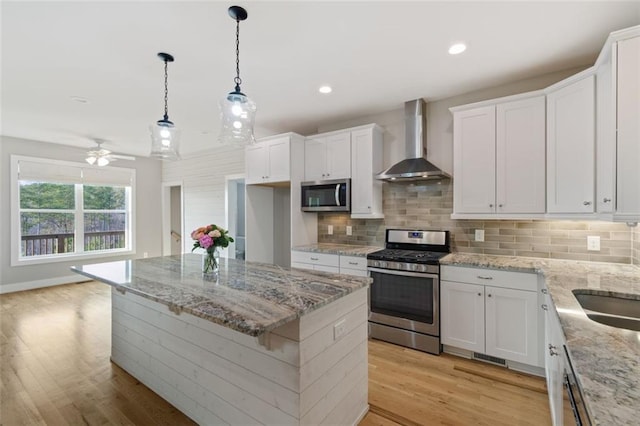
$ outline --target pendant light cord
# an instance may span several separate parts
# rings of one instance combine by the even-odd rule
[[[165,109],[164,110],[164,120],[168,122],[168,62],[169,61],[165,60],[164,80],[165,87],[164,98]]]
[[[235,89],[236,93],[241,91],[240,86],[242,82],[241,78],[240,78],[239,55],[240,52],[239,47],[239,26],[240,20],[236,18],[236,25],[237,23],[236,32],[236,76],[234,79],[234,81],[236,85]]]

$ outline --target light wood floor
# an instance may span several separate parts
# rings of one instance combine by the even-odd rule
[[[194,425],[192,421],[110,361],[110,288],[104,284],[89,282],[9,294],[0,296],[0,426],[27,425]],[[515,373],[496,367],[447,355],[435,356],[372,340],[369,345],[369,401],[371,409],[360,426],[426,425],[548,425],[550,416],[543,379]]]

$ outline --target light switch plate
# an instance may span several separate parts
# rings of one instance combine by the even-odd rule
[[[600,251],[600,237],[598,236],[587,236],[587,249],[590,251]]]
[[[484,240],[484,230],[480,229],[476,229],[475,232],[475,241],[479,242],[483,242]]]
[[[328,228],[327,229],[328,235],[333,235],[333,227],[332,225],[328,225]]]
[[[351,234],[352,236],[352,226],[346,226],[346,235],[350,236]]]

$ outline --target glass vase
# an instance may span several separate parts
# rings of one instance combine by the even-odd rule
[[[208,250],[203,254],[202,263],[202,272],[205,274],[211,274],[219,272],[219,251],[217,247],[210,251]]]

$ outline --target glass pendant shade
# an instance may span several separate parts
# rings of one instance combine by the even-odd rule
[[[229,93],[224,99],[220,101],[221,125],[221,131],[218,140],[220,144],[241,146],[248,145],[255,143],[255,139],[253,131],[255,116],[257,108],[255,103],[243,93],[238,91],[234,91]]]
[[[88,164],[92,165],[96,162],[97,158],[97,157],[93,155],[89,155],[85,160]]]
[[[161,120],[150,126],[152,144],[150,157],[165,160],[176,160],[180,159],[178,148],[180,134],[180,130],[175,127],[172,122],[163,120]]]

